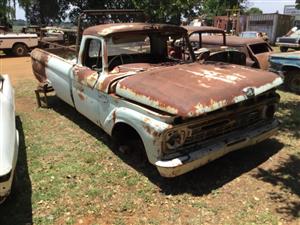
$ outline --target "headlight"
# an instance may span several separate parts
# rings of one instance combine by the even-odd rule
[[[276,42],[279,42],[279,38],[276,38]]]
[[[191,136],[191,130],[190,130],[187,128],[179,128],[181,129],[172,130],[166,133],[165,138],[165,146],[166,150],[174,150],[178,148],[184,144],[187,138],[187,137]]]

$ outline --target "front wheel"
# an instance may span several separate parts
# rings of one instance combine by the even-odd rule
[[[287,52],[288,51],[288,47],[280,47],[280,51],[283,52]]]
[[[289,71],[291,72],[287,72],[287,74],[286,81],[285,81],[287,89],[292,92],[298,94],[300,94],[300,71]]]
[[[14,46],[12,50],[15,56],[24,56],[28,54],[28,50],[26,46],[27,45],[21,44],[18,44],[14,45]]]

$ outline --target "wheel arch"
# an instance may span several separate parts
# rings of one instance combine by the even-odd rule
[[[16,45],[20,44],[23,45],[28,49],[29,49],[28,45],[26,43],[22,42],[15,42],[12,47],[13,49]]]

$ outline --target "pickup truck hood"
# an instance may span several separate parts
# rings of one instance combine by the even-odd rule
[[[277,75],[273,73],[230,64],[216,63],[201,64],[195,63],[165,67],[158,69],[145,71],[132,76],[129,76],[119,81],[116,87],[116,94],[123,97],[136,102],[174,115],[178,115],[184,117],[195,117],[205,113],[210,112],[235,103],[243,101],[255,95],[258,95],[266,91],[282,84],[282,79]]]

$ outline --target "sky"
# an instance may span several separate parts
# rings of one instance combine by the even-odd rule
[[[283,13],[284,7],[284,5],[293,5],[295,4],[295,0],[248,0],[248,3],[250,7],[257,7],[261,9],[264,13],[273,13],[277,11],[278,9],[279,13]]]
[[[248,0],[249,7],[257,7],[261,9],[264,13],[273,13],[277,11],[278,9],[279,13],[283,13],[284,5],[291,5],[295,4],[295,0]],[[16,19],[25,19],[25,14],[24,10],[19,7],[17,7],[16,14]]]

